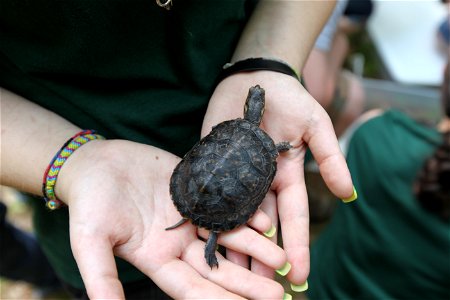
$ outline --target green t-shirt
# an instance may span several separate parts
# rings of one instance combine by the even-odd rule
[[[424,162],[441,142],[442,136],[435,130],[422,126],[398,111],[389,111],[362,125],[355,133],[350,142],[347,160],[358,195],[358,200],[349,204],[339,204],[331,222],[313,245],[311,251],[311,270],[308,295],[311,300],[322,299],[450,299],[450,224],[424,210],[415,198],[413,192],[413,183]]]
[[[1,0],[0,5],[0,85],[60,115],[83,129],[94,129],[108,138],[120,138],[153,145],[181,156],[199,139],[201,125],[208,101],[214,89],[217,77],[223,65],[230,60],[233,51],[254,4],[252,1],[238,0],[215,1],[207,0],[174,0],[172,9],[168,11],[157,6],[154,0],[97,0],[93,1]],[[73,286],[82,288],[83,284],[70,250],[68,230],[68,211],[64,209],[51,213],[44,208],[44,203],[35,202],[35,229],[44,249],[57,272],[62,279]],[[120,277],[124,282],[142,278],[141,274],[124,262],[118,262]]]

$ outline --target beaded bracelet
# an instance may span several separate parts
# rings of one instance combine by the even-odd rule
[[[282,73],[291,76],[300,81],[300,74],[295,71],[290,65],[285,62],[281,60],[264,58],[249,58],[244,60],[238,61],[234,63],[228,63],[223,66],[223,70],[219,75],[218,82],[222,81],[225,78],[237,73],[264,70],[272,71]]]
[[[42,187],[42,191],[46,205],[50,210],[54,210],[64,205],[64,203],[58,199],[56,197],[54,189],[58,175],[62,166],[68,158],[73,152],[84,144],[92,140],[99,139],[104,139],[104,137],[95,133],[95,131],[91,130],[85,130],[78,133],[68,140],[56,154],[51,161],[44,174]]]

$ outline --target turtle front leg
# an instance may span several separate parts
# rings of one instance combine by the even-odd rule
[[[211,270],[214,266],[218,267],[218,263],[217,258],[215,254],[217,243],[218,233],[211,230],[205,247],[205,257],[206,261],[211,268]]]
[[[276,143],[276,148],[278,152],[278,153],[285,152],[292,148],[292,144],[291,146],[289,142],[281,142],[277,144]]]

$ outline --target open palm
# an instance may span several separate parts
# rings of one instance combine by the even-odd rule
[[[270,215],[278,214],[283,233],[283,245],[288,256],[288,260],[292,265],[292,270],[288,275],[288,279],[295,284],[302,284],[306,279],[309,273],[309,221],[308,204],[303,169],[304,159],[307,147],[310,148],[320,168],[321,174],[331,191],[340,198],[349,198],[353,192],[353,184],[344,158],[339,148],[330,119],[324,110],[309,94],[298,81],[287,75],[269,71],[236,74],[225,79],[217,87],[211,99],[204,121],[202,135],[207,134],[212,126],[224,120],[242,117],[245,98],[251,86],[258,85],[265,89],[266,99],[266,104],[261,126],[276,142],[288,141],[294,148],[279,156],[277,174],[272,185],[272,189],[277,201],[268,200],[271,204],[266,206],[271,211]],[[232,260],[237,262],[246,261],[233,253]],[[267,273],[257,260],[256,264],[261,274]],[[274,197],[269,195],[268,199]]]
[[[203,256],[205,243],[197,236],[207,234],[188,223],[170,232],[164,229],[181,219],[170,198],[169,191],[169,181],[173,169],[180,159],[169,153],[153,147],[126,141],[113,140],[91,142],[76,152],[60,174],[60,180],[70,181],[67,190],[61,192],[69,204],[71,241],[73,252],[87,289],[90,298],[124,298],[123,291],[115,266],[114,255],[123,258],[135,266],[152,279],[162,289],[173,298],[232,298],[243,297],[260,298],[264,297],[281,298],[284,290],[278,283],[253,273],[248,270],[230,262],[219,255],[220,268],[210,269]],[[244,254],[257,257],[273,268],[281,267],[286,261],[285,253],[258,232],[245,226],[223,235],[218,242]],[[263,212],[254,217],[254,227],[264,230],[267,225]],[[253,247],[249,247],[247,243],[249,237],[253,242]]]

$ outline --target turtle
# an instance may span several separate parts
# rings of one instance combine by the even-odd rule
[[[206,244],[204,255],[207,263],[211,268],[218,267],[218,262],[215,254],[219,232],[229,231],[247,222],[254,214],[262,202],[271,185],[276,173],[277,165],[276,160],[280,152],[288,151],[292,146],[287,142],[275,144],[271,137],[259,127],[263,116],[265,104],[265,91],[258,84],[249,89],[244,109],[244,118],[239,118],[222,122],[212,128],[211,132],[192,147],[175,168],[170,178],[170,192],[173,203],[182,217],[181,221],[165,229],[170,230],[176,228],[189,220],[195,226],[205,228],[210,231]]]

